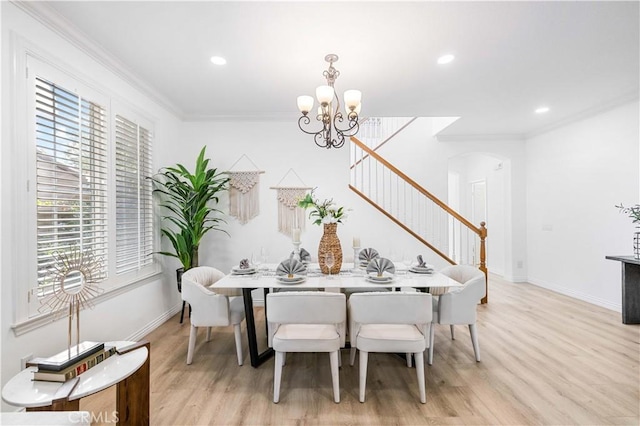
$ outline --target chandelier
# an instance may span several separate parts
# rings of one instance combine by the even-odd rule
[[[361,92],[357,90],[348,90],[344,92],[345,111],[346,117],[340,109],[340,101],[334,89],[334,82],[341,73],[333,67],[333,63],[338,61],[338,56],[334,54],[327,54],[324,60],[330,63],[328,69],[322,72],[328,84],[317,87],[316,92],[316,97],[320,105],[317,110],[316,120],[320,122],[322,126],[318,131],[307,130],[305,127],[310,125],[311,120],[309,114],[315,102],[312,96],[298,96],[297,102],[298,107],[302,114],[298,121],[299,128],[304,132],[314,136],[314,143],[321,148],[339,148],[344,145],[345,137],[355,136],[359,129],[359,115],[361,108]]]

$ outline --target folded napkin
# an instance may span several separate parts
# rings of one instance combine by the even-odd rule
[[[309,252],[305,249],[304,248],[300,248],[300,257],[302,262],[310,262],[311,260],[311,256]]]
[[[386,272],[391,275],[395,273],[395,267],[392,261],[388,259],[384,258],[377,258],[370,261],[366,269],[368,274],[374,274],[378,276],[382,276]]]
[[[426,264],[422,257],[422,255],[418,255],[417,258],[418,263],[417,264],[410,267],[410,271],[414,272],[423,273],[432,273],[434,272],[434,268],[432,265]]]
[[[364,248],[366,249],[362,249],[359,253],[359,260],[364,263],[366,262],[367,263],[374,259],[379,258],[379,254],[375,249],[371,248]]]
[[[308,263],[312,262],[311,261],[311,256],[309,252],[305,249],[304,248],[300,248],[299,257],[300,257],[300,261]],[[296,258],[295,253],[295,251],[291,251],[290,258]]]
[[[242,259],[239,264],[238,270],[239,269],[249,269],[250,267],[250,265],[248,259]]]
[[[306,273],[306,269],[304,265],[299,261],[293,258],[289,258],[281,262],[278,266],[276,270],[276,275],[281,276],[288,276],[290,277],[296,274],[300,275]]]

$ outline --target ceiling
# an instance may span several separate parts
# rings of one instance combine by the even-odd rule
[[[342,73],[336,82],[338,93],[353,87],[363,91],[363,116],[460,116],[459,120],[442,132],[446,136],[524,137],[638,97],[640,74],[639,2],[300,2],[184,2],[176,1],[140,2],[60,1],[37,5],[60,14],[64,25],[76,29],[118,62],[128,74],[145,83],[186,120],[244,119],[296,121],[297,117],[296,96],[314,93],[316,85],[323,84],[324,55],[336,52],[340,58],[335,67]],[[457,59],[446,65],[436,64],[438,56],[452,52]],[[214,54],[227,58],[227,66],[215,66],[209,60]],[[542,104],[551,108],[545,115],[533,113]]]

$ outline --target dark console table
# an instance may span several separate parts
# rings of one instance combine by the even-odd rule
[[[622,262],[622,322],[625,324],[640,324],[640,259],[637,259],[632,256],[606,256],[606,259],[619,261]]]

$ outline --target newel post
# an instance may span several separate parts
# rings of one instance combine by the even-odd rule
[[[486,223],[484,221],[480,223],[480,265],[479,269],[485,274],[485,296],[481,299],[481,303],[484,304],[488,302],[488,271],[486,265],[486,247],[485,242],[487,235]]]

